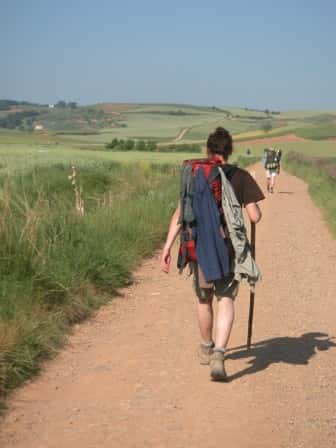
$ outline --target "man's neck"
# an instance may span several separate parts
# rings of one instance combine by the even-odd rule
[[[227,163],[224,159],[222,155],[216,154],[209,154],[209,158],[216,161],[220,161],[220,163],[224,165],[225,164]]]

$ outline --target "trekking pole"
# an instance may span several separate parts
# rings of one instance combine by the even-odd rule
[[[250,349],[251,345],[252,333],[253,319],[254,309],[255,289],[255,285],[251,283],[250,288],[250,306],[249,310],[248,329],[247,344],[247,348]],[[255,259],[255,249],[256,231],[256,227],[255,223],[251,223],[251,253],[253,258]]]

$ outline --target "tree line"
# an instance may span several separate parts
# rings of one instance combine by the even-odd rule
[[[126,140],[114,138],[111,142],[106,144],[105,147],[107,149],[119,151],[133,151],[131,150],[140,151],[157,151],[157,142],[150,140],[147,141],[143,140],[138,140],[128,139]]]
[[[17,112],[9,114],[4,117],[0,118],[0,128],[11,129],[26,129],[31,130],[33,126],[34,121],[39,114],[39,112],[34,110],[27,111]]]
[[[162,145],[158,146],[157,142],[152,140],[138,140],[128,139],[126,140],[114,138],[111,142],[106,144],[105,148],[109,150],[120,151],[138,151],[161,152],[188,152],[199,153],[201,150],[201,146],[197,144],[190,144],[186,143],[182,144],[174,144]]]

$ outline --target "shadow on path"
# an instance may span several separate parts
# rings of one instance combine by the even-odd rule
[[[227,351],[226,359],[236,360],[234,359],[254,358],[247,362],[251,365],[245,369],[230,376],[229,381],[235,380],[245,375],[253,374],[266,369],[272,364],[281,362],[290,364],[307,365],[312,357],[319,351],[324,351],[336,346],[332,336],[331,339],[327,334],[319,332],[310,332],[298,337],[280,337],[262,341],[251,345],[250,351],[245,346],[235,347]]]

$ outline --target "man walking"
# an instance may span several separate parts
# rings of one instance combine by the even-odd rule
[[[266,148],[263,155],[262,162],[264,167],[266,171],[267,184],[266,185],[268,193],[274,193],[275,183],[276,176],[280,174],[280,162],[282,154],[280,149],[276,151],[272,148]]]
[[[199,353],[201,364],[210,364],[211,380],[224,381],[228,379],[224,366],[225,354],[234,320],[234,301],[239,291],[239,281],[244,278],[258,280],[259,273],[251,258],[242,217],[237,215],[237,209],[231,214],[230,205],[237,205],[241,215],[241,207],[245,207],[249,219],[253,224],[261,220],[261,212],[256,202],[265,198],[256,182],[248,172],[228,164],[228,159],[233,150],[232,138],[228,131],[223,128],[217,128],[207,139],[207,160],[218,165],[220,174],[214,179],[209,179],[209,183],[204,183],[206,169],[199,168],[191,182],[185,179],[186,169],[183,174],[182,190],[193,184],[195,191],[182,191],[181,200],[171,219],[168,233],[161,257],[161,268],[168,274],[171,260],[171,248],[178,234],[185,234],[188,213],[194,216],[190,219],[192,239],[188,243],[195,241],[197,259],[187,258],[193,272],[193,284],[197,299],[197,315],[201,338]],[[214,295],[218,302],[217,317],[214,321],[213,302]],[[232,225],[233,219],[241,219],[239,226]],[[214,196],[204,195],[208,188]],[[241,234],[235,234],[234,226]],[[216,191],[223,193],[216,197]],[[218,238],[218,230],[222,239]],[[191,203],[187,202],[191,198]]]

